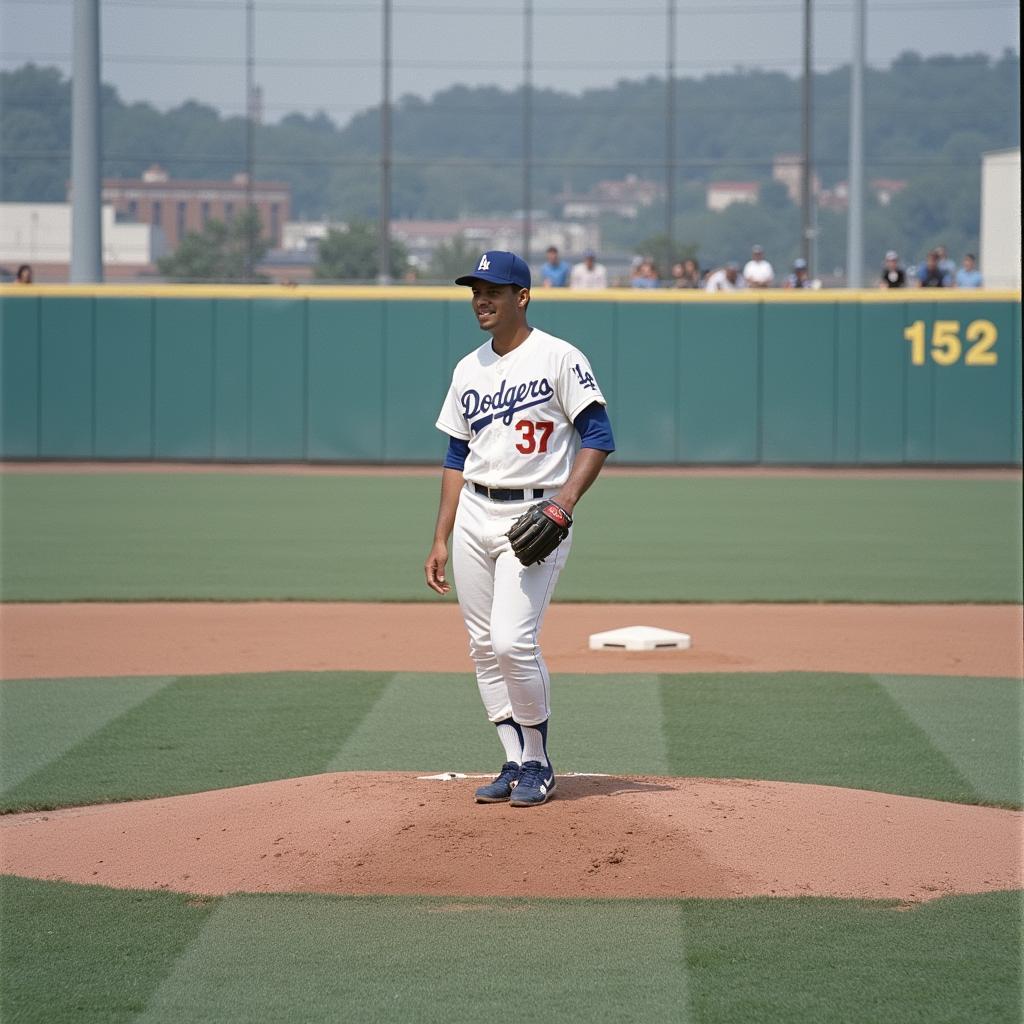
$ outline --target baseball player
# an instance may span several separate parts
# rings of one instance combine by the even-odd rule
[[[472,290],[472,311],[489,340],[459,361],[435,426],[449,437],[433,544],[424,567],[428,587],[440,595],[451,590],[445,572],[451,536],[453,571],[480,692],[488,718],[495,726],[506,758],[496,779],[476,790],[475,801],[526,807],[546,803],[557,785],[547,747],[551,681],[537,641],[543,617],[571,547],[572,512],[615,446],[602,394],[586,357],[569,343],[528,325],[531,279],[529,267],[517,254],[490,250],[481,256],[474,270],[455,282]]]

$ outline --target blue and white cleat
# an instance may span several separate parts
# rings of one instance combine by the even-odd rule
[[[479,803],[492,803],[508,801],[519,780],[521,769],[518,763],[509,761],[503,764],[500,774],[490,783],[477,789],[475,793],[475,800]]]
[[[511,806],[526,807],[544,804],[554,793],[556,786],[555,776],[551,765],[545,765],[537,760],[523,762],[517,785],[510,801]]]

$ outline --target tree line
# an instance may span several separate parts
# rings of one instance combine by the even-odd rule
[[[865,144],[868,177],[907,180],[908,186],[886,209],[869,202],[864,237],[870,259],[893,247],[911,257],[942,241],[954,254],[977,245],[981,153],[1019,145],[1019,55],[1009,51],[996,60],[983,55],[925,58],[907,51],[883,69],[869,69],[865,83]],[[754,240],[769,246],[781,263],[799,252],[800,212],[770,175],[774,155],[800,149],[800,81],[779,71],[741,70],[676,81],[674,238],[707,263],[743,258]],[[427,99],[407,95],[396,102],[393,115],[394,155],[392,214],[399,218],[454,218],[461,214],[510,214],[521,205],[521,90],[455,85]],[[539,88],[532,95],[532,206],[555,213],[559,193],[585,193],[599,180],[632,174],[664,181],[666,82],[652,76],[575,94]],[[372,222],[377,217],[379,110],[367,109],[340,126],[325,114],[289,114],[276,123],[260,124],[255,133],[254,169],[258,179],[287,181],[292,190],[294,218]],[[246,121],[192,100],[164,112],[145,102],[125,103],[113,87],[102,86],[103,174],[112,177],[135,177],[155,161],[176,177],[228,178],[245,165]],[[69,175],[71,85],[58,69],[31,64],[0,74],[0,197],[6,201],[63,201]],[[826,188],[847,176],[849,67],[815,74],[813,131],[815,168]],[[627,251],[664,230],[664,213],[655,204],[634,221],[606,216],[601,226],[606,247]],[[712,180],[761,181],[761,203],[713,213],[705,209],[705,186]],[[842,265],[845,249],[845,216],[820,212],[818,261],[822,269]],[[488,126],[483,144],[479,124]]]

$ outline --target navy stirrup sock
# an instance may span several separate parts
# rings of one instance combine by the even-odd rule
[[[546,747],[548,724],[548,720],[533,726],[520,726],[523,739],[523,762],[530,761],[538,761],[545,765],[549,764]]]
[[[519,764],[523,762],[523,734],[520,726],[511,717],[495,723],[500,741],[505,751],[507,761]]]

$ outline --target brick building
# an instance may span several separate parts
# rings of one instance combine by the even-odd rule
[[[103,179],[102,202],[113,206],[119,220],[152,225],[162,228],[169,249],[173,251],[187,232],[199,232],[210,219],[228,221],[244,210],[250,198],[246,185],[247,177],[244,173],[236,174],[232,180],[172,179],[164,169],[154,164],[138,179]],[[264,233],[273,248],[281,246],[283,226],[290,217],[290,186],[282,182],[256,182],[251,187],[251,201],[259,211]]]

